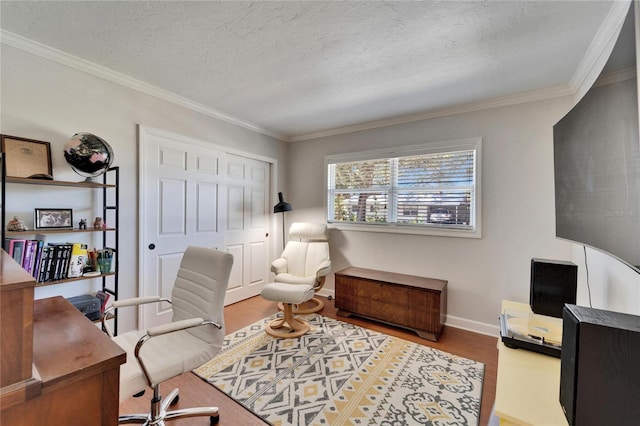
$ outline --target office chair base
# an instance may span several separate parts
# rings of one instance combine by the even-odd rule
[[[174,389],[164,400],[160,398],[158,392],[158,386],[155,387],[154,394],[158,396],[152,399],[150,413],[123,415],[119,417],[118,424],[140,424],[150,426],[165,426],[165,421],[183,418],[205,416],[210,416],[210,425],[216,425],[219,421],[219,409],[216,407],[206,407],[188,408],[170,411],[166,409],[177,402],[179,398],[178,389]]]
[[[294,306],[292,310],[293,314],[307,314],[314,313],[318,312],[324,308],[324,302],[319,299],[315,297],[305,302]],[[278,308],[280,311],[284,311],[284,303],[280,302],[278,304]]]
[[[310,329],[309,323],[293,316],[293,305],[287,302],[284,306],[284,314],[283,318],[278,318],[265,325],[265,332],[270,335],[277,338],[295,338],[306,334]]]

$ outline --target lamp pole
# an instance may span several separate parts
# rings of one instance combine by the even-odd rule
[[[284,201],[283,192],[278,193],[279,202],[274,206],[273,211],[275,213],[282,213],[282,238],[283,250],[285,246],[285,223],[284,212],[292,210],[292,206],[288,203]]]

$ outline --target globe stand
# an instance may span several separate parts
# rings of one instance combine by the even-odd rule
[[[98,178],[103,175],[106,171],[94,176],[89,176],[85,174],[81,173],[74,169],[74,173],[75,171],[79,176],[85,178],[77,183],[102,183],[100,182],[99,182]]]

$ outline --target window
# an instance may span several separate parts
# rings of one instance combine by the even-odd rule
[[[327,163],[328,179],[327,218],[329,223],[337,226],[354,225],[363,230],[371,230],[479,237],[479,166],[481,139],[474,139],[413,147],[393,151],[379,151],[329,157]]]

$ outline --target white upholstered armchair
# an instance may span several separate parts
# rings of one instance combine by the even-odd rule
[[[326,225],[315,223],[293,223],[290,228],[289,240],[281,256],[272,263],[272,270],[275,274],[274,282],[266,285],[262,291],[262,296],[266,299],[280,302],[279,306],[284,312],[284,317],[273,322],[267,327],[267,332],[277,337],[296,337],[308,332],[308,324],[292,315],[316,312],[322,309],[325,304],[320,300],[313,297],[322,287],[331,269],[331,265]],[[275,331],[274,329],[283,328],[287,324],[291,331]],[[302,305],[311,304],[310,308]]]
[[[103,315],[103,326],[110,333],[105,318],[115,309],[151,303],[171,302],[173,314],[172,322],[145,330],[128,332],[111,338],[127,352],[127,361],[120,369],[120,402],[149,388],[153,389],[150,413],[119,416],[119,423],[134,423],[152,425],[164,425],[165,420],[198,416],[209,416],[211,425],[217,423],[219,416],[217,407],[190,408],[172,411],[167,410],[169,405],[178,400],[178,389],[174,389],[164,400],[159,393],[160,383],[198,367],[213,358],[221,348],[225,336],[223,308],[233,258],[231,254],[208,248],[190,246],[184,253],[172,291],[171,300],[153,296],[116,301]]]

